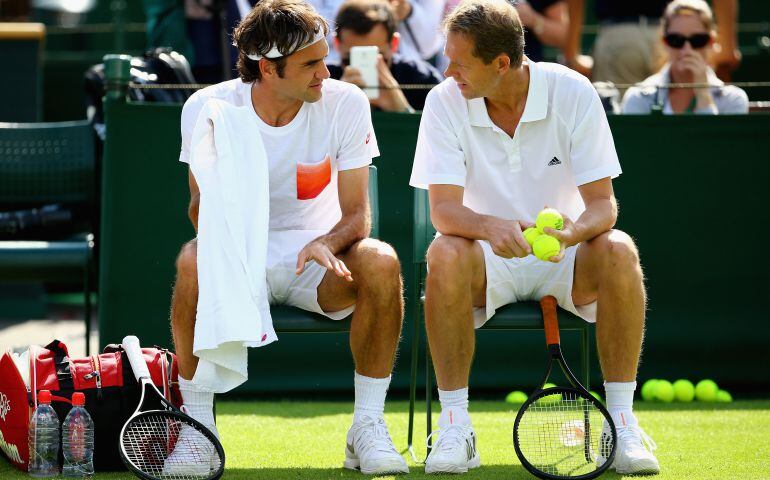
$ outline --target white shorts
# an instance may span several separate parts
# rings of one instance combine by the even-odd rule
[[[496,255],[487,241],[478,241],[484,254],[487,287],[486,288],[486,307],[474,308],[474,327],[479,328],[494,315],[496,309],[508,304],[530,300],[538,300],[550,294],[556,298],[560,307],[592,323],[596,322],[596,302],[587,305],[576,307],[572,299],[572,291],[576,254],[578,246],[573,246],[566,249],[564,258],[558,263],[539,260],[533,254],[523,258],[506,259]]]
[[[310,241],[328,232],[324,231],[288,230],[290,231],[269,231],[266,277],[269,303],[273,305],[289,305],[308,311],[321,314],[333,320],[341,320],[348,317],[355,310],[355,305],[337,312],[324,312],[318,303],[317,294],[317,289],[328,269],[312,261],[307,263],[304,270],[300,275],[296,275],[296,264],[299,251]]]

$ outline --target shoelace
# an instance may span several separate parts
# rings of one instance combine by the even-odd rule
[[[468,435],[475,436],[475,433],[471,427],[457,424],[453,424],[436,430],[431,433],[426,440],[426,445],[430,447],[430,441],[433,436],[440,432],[435,445],[433,445],[432,450],[444,453],[445,452],[450,452],[455,449],[464,447],[464,440]]]
[[[653,439],[640,427],[637,425],[630,425],[623,428],[619,428],[617,431],[619,442],[631,443],[641,448],[645,448],[650,451],[656,450],[657,446]]]
[[[353,438],[356,450],[359,456],[364,456],[374,451],[391,453],[396,451],[389,434],[387,427],[382,419],[374,419],[370,417],[364,416],[354,426]],[[363,433],[368,430],[372,433],[368,435]]]

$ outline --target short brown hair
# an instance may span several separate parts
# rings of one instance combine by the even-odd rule
[[[702,0],[675,0],[667,5],[663,17],[663,24],[664,32],[667,31],[671,20],[674,16],[681,15],[694,15],[698,17],[706,30],[711,31],[714,29],[714,22],[712,10],[706,2]]]
[[[250,59],[249,54],[265,55],[274,45],[283,56],[275,59],[266,59],[276,63],[279,76],[283,76],[287,56],[291,55],[296,47],[312,41],[319,29],[323,29],[324,35],[328,34],[328,26],[324,19],[304,0],[260,0],[238,25],[233,32],[234,44],[238,49],[237,70],[242,82],[249,83],[261,80],[262,76],[259,67],[259,61]]]
[[[378,24],[383,25],[386,29],[389,42],[393,37],[397,28],[397,24],[393,10],[389,3],[381,0],[346,0],[339,8],[335,21],[335,31],[338,37],[343,29],[352,31],[357,34],[362,35],[368,34]]]
[[[447,33],[460,33],[472,38],[474,45],[473,55],[479,58],[486,64],[490,63],[498,56],[505,53],[510,59],[513,67],[517,68],[522,64],[524,45],[524,31],[518,13],[513,5],[504,0],[465,0],[458,5],[456,9],[447,16],[444,23],[444,28]]]

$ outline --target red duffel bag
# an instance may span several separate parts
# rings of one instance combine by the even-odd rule
[[[102,354],[76,359],[70,359],[66,345],[56,339],[45,347],[31,346],[27,354],[18,355],[7,352],[0,357],[0,447],[9,461],[21,470],[27,470],[29,458],[28,439],[29,421],[37,402],[37,392],[50,389],[52,396],[52,405],[62,423],[72,405],[71,400],[73,392],[84,392],[86,399],[85,407],[94,421],[94,466],[97,471],[125,470],[119,454],[119,436],[121,428],[136,408],[140,397],[140,390],[127,358],[120,345],[108,345]],[[182,404],[178,386],[178,372],[175,355],[167,350],[159,348],[142,348],[154,384],[177,407]]]

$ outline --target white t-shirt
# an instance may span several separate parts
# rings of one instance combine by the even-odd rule
[[[274,127],[263,122],[252,108],[253,118],[260,130],[268,158],[270,195],[270,230],[304,230],[329,231],[341,218],[337,184],[337,172],[368,166],[379,153],[372,125],[368,99],[359,88],[350,84],[328,79],[323,82],[321,100],[314,103],[305,102],[291,123],[281,127]],[[183,108],[181,120],[182,144],[180,162],[189,163],[191,137],[199,112],[208,99],[216,98],[237,106],[251,105],[251,84],[234,79],[198,91],[187,100]]]
[[[537,214],[545,205],[556,209],[574,220],[586,209],[577,187],[607,177],[616,178],[621,171],[607,119],[596,91],[586,78],[565,67],[555,64],[529,62],[530,83],[524,112],[512,138],[492,122],[488,114],[484,98],[466,100],[451,77],[429,92],[422,115],[410,185],[420,188],[433,184],[449,184],[464,187],[463,204],[477,213],[508,219],[534,221]]]

